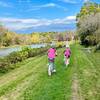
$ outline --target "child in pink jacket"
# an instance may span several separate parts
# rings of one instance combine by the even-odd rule
[[[70,55],[71,55],[71,51],[69,47],[69,44],[68,46],[67,44],[66,49],[64,52],[64,60],[67,67],[69,65]]]
[[[49,65],[52,64],[52,72],[56,72],[55,66],[54,61],[55,63],[55,58],[57,54],[56,49],[52,47],[48,50],[48,57]]]

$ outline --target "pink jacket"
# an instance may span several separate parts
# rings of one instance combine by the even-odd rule
[[[64,55],[67,57],[65,58],[69,58],[71,54],[71,50],[69,48],[65,50]]]
[[[56,50],[52,48],[51,47],[48,51],[48,58],[55,58],[56,54]]]

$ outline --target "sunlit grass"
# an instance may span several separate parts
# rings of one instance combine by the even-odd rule
[[[72,95],[74,91],[72,89],[73,82],[72,80],[74,76],[74,73],[76,73],[78,77],[77,77],[79,84],[78,82],[78,87],[79,87],[77,91],[82,92],[78,95],[82,94],[81,95],[83,99],[84,100],[99,100],[100,87],[99,86],[100,82],[99,75],[100,77],[99,71],[100,73],[100,67],[99,69],[100,63],[99,64],[100,58],[100,52],[94,53],[88,53],[82,50],[83,47],[80,46],[76,44],[72,44],[74,45],[71,45],[71,49],[72,53],[70,65],[66,69],[63,62],[63,54],[64,48],[56,50],[58,51],[58,55],[55,61],[57,72],[50,77],[47,74],[47,66],[48,60],[46,55],[39,56],[27,59],[27,60],[17,64],[18,68],[17,68],[6,74],[0,77],[0,100],[8,99],[13,100],[72,100]]]

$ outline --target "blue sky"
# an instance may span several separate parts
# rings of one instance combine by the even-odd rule
[[[8,28],[13,31],[20,33],[28,33],[35,32],[52,31],[62,31],[71,30],[75,29],[75,19],[76,15],[79,11],[84,2],[88,1],[90,0],[0,0],[0,22]],[[100,3],[100,1],[98,0],[91,0],[98,3]]]

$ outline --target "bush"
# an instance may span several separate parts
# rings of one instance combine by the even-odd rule
[[[97,51],[100,50],[100,43],[99,43],[95,46],[94,51],[95,52]]]
[[[13,52],[11,53],[7,56],[3,58],[0,58],[0,73],[2,73],[6,72],[11,69],[12,69],[17,68],[15,66],[12,68],[11,65],[11,64],[15,64],[24,60],[28,58],[36,56],[40,54],[42,54],[47,51],[49,47],[41,48],[35,48],[25,47],[23,48],[22,49],[22,50],[17,52]]]
[[[11,64],[15,63],[20,62],[28,57],[28,53],[24,51],[20,51],[18,52],[13,52],[8,56],[7,57],[9,61]]]
[[[98,43],[96,47],[96,50],[100,50],[100,43]]]
[[[4,72],[8,71],[9,66],[10,64],[7,60],[6,58],[0,58],[0,73],[6,73]]]
[[[95,13],[97,14],[93,14],[87,15],[78,19],[78,25],[77,29],[79,29],[77,31],[79,34],[81,42],[81,44],[86,45],[96,45],[100,39],[99,36],[100,38],[100,21],[97,20],[100,20],[100,13]]]
[[[96,41],[96,37],[93,35],[89,35],[84,39],[85,45],[89,46],[93,46],[97,44]]]
[[[28,59],[30,57],[34,57],[35,55],[35,50],[32,49],[28,51]]]

